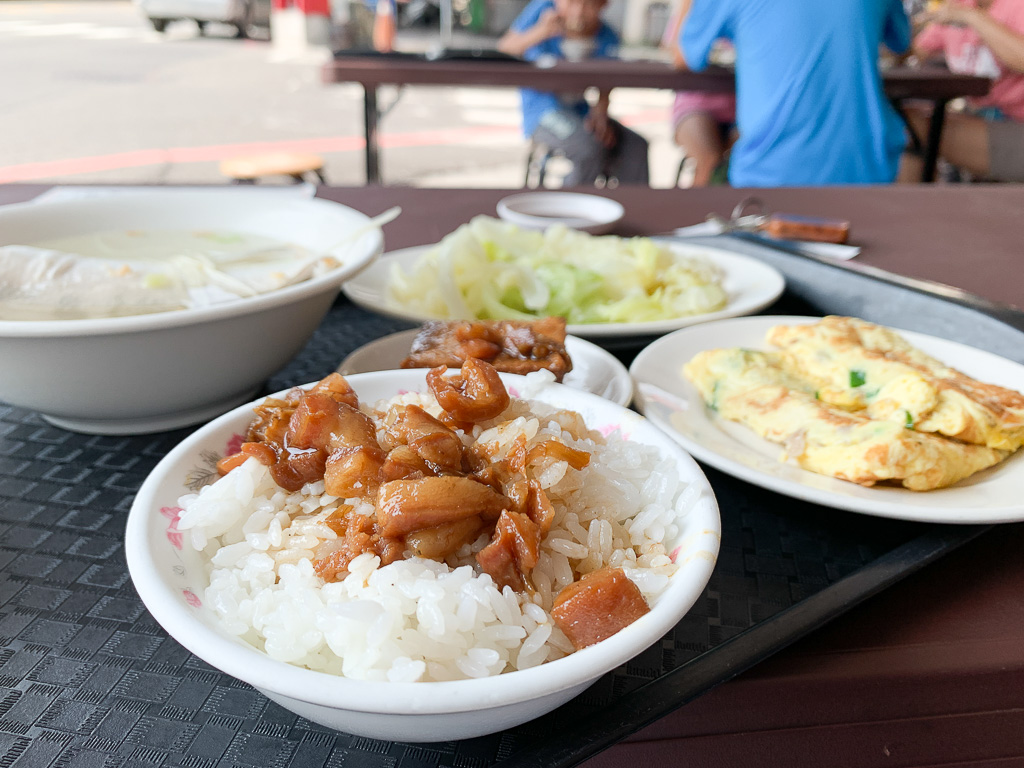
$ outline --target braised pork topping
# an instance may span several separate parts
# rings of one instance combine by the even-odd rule
[[[573,367],[565,347],[566,327],[564,317],[547,317],[534,321],[497,320],[469,321],[432,321],[425,324],[415,338],[410,353],[401,363],[402,368],[438,367],[443,365],[453,368],[461,366],[467,359],[474,358],[484,360],[502,372],[522,374],[540,370],[550,370],[559,382]]]
[[[497,371],[490,364],[471,358],[465,361],[458,375],[445,377],[446,366],[442,366],[429,370],[426,380],[440,407],[456,422],[474,424],[497,417],[508,407],[511,399]]]
[[[576,649],[581,649],[610,637],[649,611],[649,606],[639,589],[625,574],[621,568],[606,567],[588,574],[563,589],[555,599],[551,614],[556,624],[573,644]]]
[[[471,438],[474,425],[498,418],[510,405],[509,393],[492,365],[470,358],[457,376],[444,376],[444,366],[431,370],[426,379],[443,413],[437,418],[416,404],[396,404],[377,414],[379,423],[361,410],[355,393],[341,375],[333,374],[308,390],[294,389],[282,399],[266,399],[259,407],[239,452],[220,461],[222,475],[251,457],[270,467],[273,479],[285,490],[294,491],[322,479],[327,493],[347,500],[323,521],[338,537],[318,551],[313,568],[326,581],[343,580],[353,559],[367,552],[379,556],[382,566],[412,556],[444,560],[485,533],[489,541],[476,552],[477,564],[500,587],[508,586],[518,591],[531,591],[530,574],[539,561],[541,545],[555,518],[555,509],[536,476],[559,461],[578,471],[590,464],[590,454],[550,437],[530,444],[522,431],[503,448]],[[603,568],[580,579],[559,592],[550,615],[577,650],[609,637],[650,610],[642,594],[621,568]],[[587,433],[578,414],[559,412],[551,418],[573,434]]]
[[[358,514],[352,506],[344,505],[326,521],[339,537],[313,564],[326,581],[344,578],[349,563],[360,554],[372,552],[386,564],[409,554],[443,560],[487,531],[491,541],[476,554],[479,565],[501,586],[529,589],[529,574],[538,561],[541,541],[552,525],[555,510],[535,476],[537,469],[561,460],[578,471],[589,464],[590,454],[550,438],[527,448],[526,436],[519,434],[503,458],[495,458],[492,447],[473,442],[467,434],[475,424],[496,418],[509,407],[510,397],[496,370],[486,362],[470,359],[455,376],[446,376],[444,367],[433,369],[427,375],[428,384],[443,412],[438,419],[416,404],[394,405],[383,415],[380,431],[372,418],[360,409],[355,393],[341,375],[333,374],[307,391],[293,390],[280,400],[269,399],[256,408],[256,417],[238,454],[224,459],[219,466],[223,474],[252,456],[269,467],[274,480],[285,490],[296,491],[311,482],[323,480],[326,493],[346,499],[360,499],[373,505],[374,515]]]

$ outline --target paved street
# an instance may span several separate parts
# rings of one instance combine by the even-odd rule
[[[273,46],[268,41],[231,39],[232,28],[210,25],[203,37],[191,22],[172,23],[165,35],[154,32],[129,1],[121,0],[66,2],[0,0],[0,182],[29,181],[80,183],[216,183],[224,180],[216,168],[220,159],[252,151],[295,149],[319,153],[327,160],[326,176],[333,185],[362,184],[361,90],[355,85],[322,85],[317,63],[275,60]],[[505,187],[521,185],[526,145],[519,131],[518,95],[511,89],[407,88],[382,124],[383,172],[387,184]],[[667,117],[671,96],[663,91],[629,90],[613,94],[613,112],[652,141],[652,185],[670,186],[679,157],[668,138]],[[398,47],[423,48],[431,41],[421,33],[400,32]],[[393,101],[394,89],[382,93],[383,104]]]

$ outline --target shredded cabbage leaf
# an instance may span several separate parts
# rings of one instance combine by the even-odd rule
[[[525,230],[492,217],[478,216],[443,239],[407,269],[392,265],[385,299],[391,306],[406,308],[437,319],[530,319],[552,315],[564,317],[569,324],[636,323],[670,319],[715,311],[727,305],[721,270],[706,259],[681,254],[648,238],[595,237],[557,224],[543,231]]]

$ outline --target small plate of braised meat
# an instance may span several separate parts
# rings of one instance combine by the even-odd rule
[[[597,345],[566,333],[564,318],[550,317],[531,322],[507,320],[467,321],[431,321],[419,328],[386,336],[360,347],[343,360],[337,370],[344,375],[401,368],[432,368],[442,365],[457,369],[467,357],[485,360],[503,373],[525,374],[540,370],[549,370],[559,382],[598,395],[625,407],[632,401],[633,385],[627,369],[617,358]]]

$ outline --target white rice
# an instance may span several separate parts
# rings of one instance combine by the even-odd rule
[[[311,565],[319,546],[338,537],[324,521],[340,504],[365,505],[327,495],[320,481],[291,494],[275,484],[268,469],[253,458],[195,495],[182,496],[179,526],[196,550],[203,552],[210,577],[204,601],[221,619],[224,629],[278,660],[350,678],[398,681],[436,681],[482,677],[531,667],[572,653],[573,646],[553,622],[549,612],[557,592],[582,575],[606,566],[622,567],[653,606],[676,568],[661,542],[676,537],[676,518],[693,504],[696,495],[678,480],[673,461],[652,447],[587,431],[578,415],[534,401],[515,400],[499,420],[474,428],[474,436],[504,453],[520,433],[528,436],[528,446],[552,437],[592,454],[590,464],[578,472],[559,460],[541,468],[536,477],[556,509],[554,524],[542,545],[538,564],[530,576],[536,592],[531,596],[497,588],[489,575],[476,572],[474,554],[489,542],[485,534],[444,563],[415,557],[381,567],[375,554],[359,555],[341,582],[324,583]],[[417,403],[438,414],[436,402],[428,395],[402,395],[388,402]],[[389,403],[380,403],[372,414],[380,420]]]

